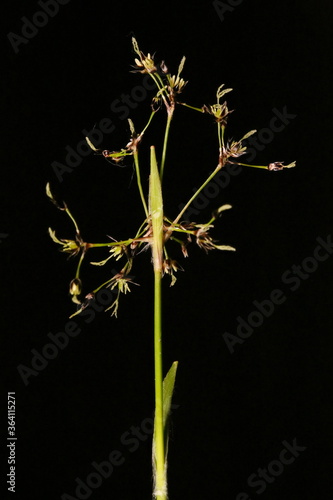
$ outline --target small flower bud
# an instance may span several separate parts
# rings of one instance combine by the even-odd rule
[[[164,61],[162,61],[160,65],[161,71],[166,74],[168,73],[168,69]]]
[[[74,278],[70,283],[69,292],[71,296],[72,294],[72,301],[78,304],[82,303],[78,300],[77,296],[78,296],[81,294],[82,290],[82,283],[80,279],[78,278]]]

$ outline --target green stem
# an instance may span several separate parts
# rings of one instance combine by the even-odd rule
[[[243,163],[235,162],[228,162],[231,164],[235,164],[237,165],[250,167],[264,169],[268,170],[268,167],[267,166],[263,166],[247,164]]]
[[[163,382],[162,359],[162,324],[161,319],[162,297],[161,292],[162,270],[154,270],[154,352],[155,374],[155,432],[154,436],[155,442],[156,475],[155,480],[155,496],[157,500],[167,500],[166,483],[165,453],[164,446],[164,434],[163,411]]]
[[[160,75],[157,74],[159,73],[153,74],[155,73],[150,73],[150,75],[154,81],[158,89],[156,96],[160,96],[163,100],[164,103],[167,109],[169,104],[166,97],[168,96],[165,85]]]
[[[165,86],[162,79],[158,73],[154,74],[155,73],[150,73],[150,75],[154,82],[156,86],[159,91],[163,91],[163,90]]]
[[[157,500],[166,500],[167,494],[166,461],[165,457],[163,408],[163,384],[162,361],[162,325],[161,312],[162,308],[161,285],[163,269],[163,250],[164,246],[163,235],[163,203],[161,185],[154,146],[151,146],[151,156],[150,161],[151,165],[149,187],[149,204],[152,233],[152,252],[154,272],[154,359],[155,381],[155,419],[153,445],[154,475],[154,495]]]
[[[152,119],[156,113],[156,111],[152,111],[152,112],[146,125],[139,135],[141,139],[142,137],[149,126],[151,122]]]
[[[205,113],[204,112],[202,108],[198,108],[187,104],[182,102],[177,101],[177,103],[190,109],[201,112],[201,113]]]
[[[128,245],[134,241],[132,238],[127,240],[122,241],[118,241],[106,243],[89,243],[89,248],[108,247],[123,245]]]
[[[77,224],[75,220],[67,206],[65,206],[65,211],[72,221],[75,227],[76,233],[79,234],[80,234],[80,232]]]
[[[225,125],[220,125],[222,124],[218,123],[218,132],[219,150],[221,155],[224,149],[224,137]]]
[[[85,252],[82,252],[77,268],[75,277],[79,279],[80,273],[81,266],[85,255]]]
[[[135,168],[136,169],[137,183],[140,195],[145,213],[146,217],[148,217],[148,210],[146,202],[144,196],[141,181],[140,171],[139,164],[138,153],[136,149],[133,154],[134,158]]]
[[[163,178],[164,169],[166,154],[168,140],[170,127],[173,114],[173,110],[169,112],[168,113],[168,114],[165,132],[163,146],[162,156],[160,170],[160,175],[161,183]]]
[[[174,229],[174,227],[179,221],[182,216],[186,211],[198,195],[213,178],[222,167],[219,164],[214,171],[212,173],[200,187],[194,194],[186,204],[176,218],[172,223],[165,235],[165,240],[169,238],[171,234]]]

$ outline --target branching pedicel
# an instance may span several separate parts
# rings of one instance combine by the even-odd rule
[[[296,166],[294,162],[284,166],[282,162],[273,162],[266,166],[239,163],[238,158],[246,153],[246,146],[242,143],[257,130],[252,130],[237,141],[225,139],[225,131],[230,111],[226,101],[221,102],[222,98],[232,90],[221,85],[216,92],[217,102],[212,105],[203,105],[200,109],[180,101],[178,97],[188,83],[180,75],[184,67],[185,56],[181,61],[176,75],[171,75],[164,61],[158,66],[150,53],[146,56],[140,51],[136,40],[133,37],[132,42],[136,54],[134,71],[150,75],[156,85],[156,93],[152,100],[150,118],[141,133],[136,132],[133,122],[129,120],[131,136],[127,145],[119,151],[97,150],[88,137],[87,142],[96,154],[100,154],[116,164],[128,156],[133,156],[137,182],[144,213],[144,220],[133,237],[122,241],[113,240],[102,243],[88,243],[84,241],[76,221],[65,203],[60,204],[54,199],[48,183],[47,194],[56,207],[66,213],[74,224],[75,235],[73,240],[58,238],[53,230],[49,229],[50,235],[54,242],[60,245],[62,251],[79,258],[74,279],[70,282],[70,293],[77,309],[73,316],[81,313],[89,304],[99,290],[105,287],[118,290],[116,298],[109,308],[117,317],[120,295],[129,292],[132,282],[130,274],[135,257],[144,249],[151,248],[154,274],[155,292],[154,296],[155,394],[155,424],[153,444],[154,494],[158,500],[167,499],[166,459],[167,451],[167,436],[166,429],[177,366],[177,362],[174,363],[163,381],[162,367],[161,280],[164,274],[170,275],[172,286],[176,280],[175,273],[180,267],[177,261],[168,255],[167,244],[170,239],[178,244],[184,257],[188,257],[188,245],[193,242],[206,251],[213,250],[235,250],[232,246],[217,244],[210,235],[210,231],[221,214],[232,207],[226,204],[215,210],[210,219],[205,223],[200,224],[182,219],[183,215],[202,190],[226,164],[235,164],[275,171]],[[177,105],[211,116],[216,121],[218,140],[218,157],[217,166],[174,219],[166,217],[163,212],[162,184],[170,126]],[[81,265],[89,249],[107,247],[110,253],[103,261],[90,263],[101,267],[112,259],[125,261],[118,273],[110,277],[82,299]],[[148,201],[142,187],[138,152],[144,136],[154,117],[164,106],[166,110],[166,123],[159,167],[156,158],[154,145],[150,147],[151,158]]]

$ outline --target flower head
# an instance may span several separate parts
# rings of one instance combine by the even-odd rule
[[[83,249],[85,245],[80,237],[77,234],[75,240],[62,239],[58,239],[56,236],[55,231],[53,231],[50,227],[48,230],[51,238],[54,242],[61,245],[62,247],[61,251],[70,254],[70,256],[74,256],[78,254],[80,251],[82,247]]]
[[[171,94],[181,93],[184,88],[188,82],[181,78],[180,75],[184,67],[185,61],[186,59],[184,55],[179,65],[177,75],[172,76],[168,74],[167,76],[168,84],[168,89]]]
[[[285,162],[274,162],[269,164],[267,168],[271,171],[277,171],[282,170],[285,168],[291,168],[297,165],[295,161],[287,165],[282,164]]]
[[[229,111],[226,100],[220,104],[220,99],[227,93],[233,90],[232,88],[223,89],[224,85],[223,83],[218,89],[216,94],[217,98],[217,104],[206,106],[205,104],[202,108],[202,111],[210,114],[214,116],[216,122],[226,126],[226,121],[227,117],[233,110]]]
[[[224,250],[235,251],[234,247],[227,245],[217,245],[209,234],[209,229],[213,227],[212,225],[197,225],[198,229],[195,231],[196,241],[199,247],[203,249],[207,254],[209,250],[213,250],[215,249],[220,250]]]
[[[238,141],[232,141],[227,143],[227,146],[225,151],[225,155],[227,158],[230,157],[238,157],[246,153],[246,151],[247,147],[243,145],[243,141],[255,133],[256,133],[256,130],[251,130],[246,134]]]
[[[164,259],[162,270],[163,268],[163,273],[169,274],[171,277],[171,281],[170,286],[174,285],[177,279],[174,274],[175,271],[176,273],[179,269],[183,270],[181,266],[179,265],[177,261],[173,260],[174,259],[166,258],[168,259]]]
[[[134,50],[139,57],[140,58],[135,58],[135,60],[136,66],[132,66],[136,69],[132,72],[148,73],[146,74],[158,72],[157,71],[157,69],[155,65],[154,58],[153,60],[154,54],[152,57],[149,52],[148,55],[144,55],[142,51],[140,51],[136,40],[133,36],[132,38],[132,42]]]
[[[170,92],[177,93],[181,93],[188,82],[186,81],[178,75],[174,75],[172,76],[168,76],[168,88]]]
[[[112,316],[117,316],[119,305],[119,301],[120,293],[126,294],[126,293],[131,291],[129,286],[129,282],[130,283],[137,285],[139,284],[133,282],[131,275],[126,275],[124,272],[120,272],[114,276],[110,281],[109,286],[113,291],[116,287],[118,290],[117,297],[111,305],[105,311],[112,310]]]
[[[111,256],[115,258],[116,262],[117,261],[125,254],[126,254],[127,250],[126,246],[122,245],[118,245],[110,248],[110,252]]]
[[[213,105],[209,105],[209,106],[204,105],[202,109],[204,113],[205,112],[208,113],[214,116],[215,120],[217,123],[221,123],[225,125],[227,117],[232,111],[229,111],[226,101],[222,104],[218,103]]]

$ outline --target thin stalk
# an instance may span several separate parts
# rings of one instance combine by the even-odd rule
[[[87,248],[95,248],[104,247],[123,246],[127,246],[132,243],[135,242],[148,242],[151,240],[147,237],[141,237],[139,236],[137,237],[122,241],[117,241],[109,243],[89,243],[87,244]]]
[[[156,465],[155,490],[154,494],[157,500],[167,500],[165,459],[164,440],[163,405],[163,379],[162,356],[162,323],[161,319],[162,305],[161,283],[162,279],[162,270],[154,270],[154,352],[155,374],[155,432],[154,436],[155,442],[155,467]]]
[[[136,169],[137,183],[141,199],[145,213],[146,217],[148,217],[148,210],[145,198],[144,197],[141,181],[140,170],[139,165],[138,152],[136,149],[133,154],[134,158],[135,168]]]
[[[158,73],[154,74],[155,73],[150,73],[150,75],[159,91],[163,91],[165,87],[163,81]]]
[[[268,167],[267,166],[263,166],[247,164],[238,162],[230,162],[230,163],[242,166],[244,166],[256,168],[264,169],[268,170]]]
[[[154,81],[158,89],[156,96],[161,96],[161,97],[167,108],[169,104],[166,98],[167,94],[166,87],[162,79],[158,73],[154,74],[155,73],[150,73],[150,75]]]
[[[156,111],[152,111],[152,112],[146,125],[143,130],[142,130],[140,134],[140,138],[142,138],[143,135],[150,124],[152,119],[156,113]]]
[[[182,102],[177,101],[178,103],[179,104],[193,110],[198,111],[202,113],[204,113],[204,110],[202,108],[198,108],[187,104]]]
[[[222,124],[218,123],[218,135],[219,147],[220,155],[224,149],[224,137],[225,125],[220,125]]]
[[[79,264],[78,262],[76,273],[75,278],[79,278],[81,266],[82,263],[85,255],[85,251],[84,253],[83,251],[80,257]]]
[[[166,156],[167,146],[169,134],[170,127],[173,114],[173,108],[170,113],[168,111],[168,114],[165,132],[163,146],[162,156],[160,170],[160,179],[162,183],[165,161]]]
[[[176,225],[179,221],[183,214],[184,214],[191,204],[199,194],[205,187],[213,178],[222,167],[219,164],[214,171],[212,173],[193,195],[183,208],[176,218],[172,223],[172,224],[169,228],[165,236],[165,240],[169,237],[171,233],[174,229],[174,225]]]
[[[75,220],[67,206],[65,204],[65,211],[72,221],[75,227],[75,229],[77,234],[80,234],[80,232],[77,224]]]
[[[105,243],[90,243],[88,244],[89,248],[105,247],[109,247],[123,245],[127,245],[133,242],[135,240],[131,238],[131,239],[126,240],[122,241],[118,241]]]

